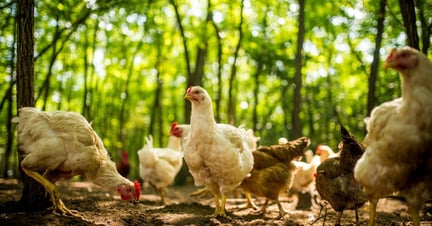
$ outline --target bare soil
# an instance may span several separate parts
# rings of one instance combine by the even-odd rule
[[[10,205],[21,198],[22,184],[16,180],[8,180],[0,179],[0,225],[141,225],[323,225],[323,217],[319,217],[320,205],[314,205],[308,210],[297,210],[294,205],[293,199],[284,195],[281,199],[283,206],[288,212],[283,218],[279,218],[277,204],[270,204],[266,214],[260,214],[252,209],[243,209],[242,207],[245,203],[245,199],[240,195],[233,195],[227,201],[227,218],[213,218],[208,216],[214,212],[214,201],[210,195],[203,197],[191,197],[190,193],[198,189],[193,186],[173,186],[168,189],[165,205],[160,204],[158,197],[150,187],[144,187],[142,196],[138,205],[120,200],[117,194],[87,182],[63,182],[58,185],[63,200],[68,208],[78,211],[82,218],[54,214],[49,210],[38,212],[20,212],[12,209]],[[407,206],[402,200],[387,198],[381,200],[378,205],[377,220],[377,225],[412,225],[407,210]],[[355,218],[354,211],[346,210],[342,215],[341,225],[355,225]],[[358,224],[367,226],[368,214],[368,208],[367,204],[359,210],[360,219]],[[336,213],[328,206],[324,225],[334,225]],[[422,214],[421,226],[432,225],[432,217],[428,214]],[[263,205],[264,199],[260,198],[255,200],[257,205]],[[323,210],[321,215],[325,215]]]

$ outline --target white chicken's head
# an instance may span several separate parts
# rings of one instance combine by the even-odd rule
[[[393,49],[389,55],[384,63],[384,68],[392,68],[400,72],[416,67],[419,63],[418,51],[414,49],[409,47],[404,47],[406,48],[397,49]]]
[[[131,201],[138,201],[140,197],[141,190],[141,186],[139,182],[135,181],[134,182],[133,184],[121,184],[117,186],[117,190],[120,195],[122,200]]]
[[[192,103],[197,102],[201,102],[206,100],[209,95],[205,89],[199,86],[192,86],[187,89],[186,94],[184,98],[185,98],[192,102]]]

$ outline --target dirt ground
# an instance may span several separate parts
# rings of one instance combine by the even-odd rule
[[[0,179],[0,225],[139,225],[323,225],[323,218],[318,218],[321,207],[317,205],[308,210],[295,210],[293,199],[282,195],[281,202],[288,213],[284,218],[279,218],[276,204],[270,205],[266,214],[260,215],[252,209],[241,209],[246,200],[241,197],[234,199],[234,195],[227,200],[227,218],[213,218],[208,216],[214,212],[214,205],[213,198],[208,195],[202,198],[192,197],[188,194],[198,189],[193,186],[171,187],[167,190],[166,205],[160,205],[158,197],[151,188],[145,186],[139,203],[135,207],[133,203],[122,201],[117,194],[87,182],[64,182],[58,185],[64,202],[68,208],[78,211],[82,218],[53,214],[50,210],[29,213],[21,212],[11,212],[9,207],[11,201],[18,201],[21,195],[22,185],[19,181]],[[412,225],[407,214],[407,207],[402,201],[395,199],[383,199],[378,203],[377,221],[378,225]],[[355,225],[355,218],[354,211],[347,210],[343,213],[341,225]],[[325,225],[333,225],[337,214],[328,206]],[[360,225],[367,225],[368,211],[367,203],[359,212],[360,218]],[[432,225],[432,216],[423,215],[421,225]],[[259,205],[263,203],[265,199],[259,198],[254,201]]]

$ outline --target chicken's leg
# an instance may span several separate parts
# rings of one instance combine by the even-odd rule
[[[191,193],[190,196],[197,196],[201,198],[202,197],[206,195],[209,191],[206,186],[205,188],[204,186],[204,188],[199,189],[196,191]]]
[[[221,196],[221,205],[219,202],[219,195],[215,194],[217,195],[214,195],[214,198],[216,205],[215,211],[213,215],[210,216],[212,217],[216,217],[220,216],[222,217],[226,217],[225,207],[226,201],[226,197],[223,193]]]
[[[274,201],[276,201],[279,211],[279,217],[282,218],[285,216],[286,212],[279,200],[279,198],[278,198]]]
[[[266,213],[267,207],[269,201],[270,200],[266,199],[261,209],[261,213],[264,214]]]
[[[411,216],[413,222],[413,226],[420,226],[420,221],[419,217],[420,219],[418,212],[419,212],[418,210],[414,210],[414,208],[409,208],[409,210],[408,210]]]
[[[376,210],[377,205],[378,201],[378,199],[372,198],[370,199],[369,200],[369,219],[368,226],[375,226]]]
[[[245,206],[243,207],[242,208],[242,209],[253,208],[255,210],[259,209],[258,208],[258,206],[256,206],[256,205],[253,201],[250,193],[248,192],[244,192],[245,196],[247,200],[247,202]]]
[[[338,211],[337,214],[336,218],[335,225],[339,225],[338,226],[340,225],[340,222],[343,211]]]
[[[58,211],[63,214],[68,214],[72,216],[78,217],[82,217],[73,211],[68,209],[61,200],[60,198],[60,194],[56,186],[40,174],[38,172],[30,170],[24,167],[22,167],[23,172],[28,176],[32,178],[42,185],[45,189],[50,195],[51,200],[53,204],[53,207],[54,211]]]
[[[161,203],[164,204],[165,204],[165,197],[164,199],[165,195],[165,191],[162,187],[160,190],[159,188],[159,194],[161,199],[160,200]]]
[[[357,226],[359,225],[359,221],[358,210],[359,207],[356,205],[354,209],[355,213],[356,225]]]

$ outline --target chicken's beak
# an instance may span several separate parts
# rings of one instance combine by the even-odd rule
[[[189,93],[185,93],[187,94],[183,97],[186,99],[191,100],[193,99],[191,95]]]
[[[396,49],[392,49],[392,50],[389,55],[386,59],[383,65],[383,69],[389,69],[387,68],[392,67],[394,61],[394,57],[397,51]]]
[[[388,62],[384,62],[383,67],[384,70],[388,69],[390,66],[390,64]]]

